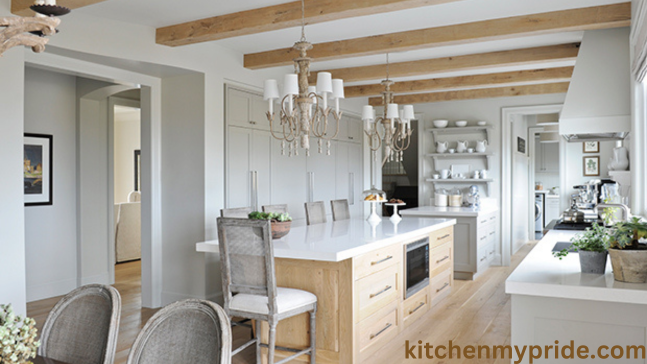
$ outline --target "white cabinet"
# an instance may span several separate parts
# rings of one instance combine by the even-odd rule
[[[540,143],[538,139],[535,139],[535,169],[536,173],[559,173],[559,143]]]
[[[339,131],[335,139],[339,141],[349,142],[356,143],[362,143],[363,130],[362,127],[362,122],[360,118],[350,115],[343,114],[340,120]],[[334,126],[336,121],[331,115],[329,118],[329,125]]]
[[[268,106],[261,95],[229,87],[227,88],[226,117],[227,124],[231,126],[237,126],[270,131],[269,122],[265,114],[267,110]]]
[[[362,147],[360,144],[337,142],[336,155],[336,188],[335,199],[347,199],[349,202],[349,207],[353,216],[361,215],[363,211],[362,203]]]
[[[545,207],[544,216],[546,224],[547,224],[551,221],[559,218],[561,214],[560,204],[560,200],[559,196],[551,197],[546,196],[545,201]]]
[[[296,220],[305,219],[305,215],[304,204],[307,200],[307,180],[306,157],[304,152],[300,151],[298,156],[281,155],[281,141],[272,138],[271,145],[271,153],[272,171],[270,184],[272,204],[287,204],[290,215]]]
[[[311,151],[310,156],[306,157],[306,163],[308,175],[307,179],[308,187],[307,185],[308,201],[324,201],[325,205],[330,203],[328,201],[335,199],[336,195],[336,164],[334,160],[337,154],[337,142],[331,142],[331,155],[327,155],[324,148],[324,153],[318,153],[316,149]],[[329,214],[331,214],[328,205],[326,208]]]
[[[455,237],[454,250],[454,271],[456,279],[465,279],[469,280],[474,279],[480,274],[488,269],[495,255],[497,236],[497,212],[486,214],[482,214],[477,217],[461,217],[457,218],[457,224],[454,230]]]

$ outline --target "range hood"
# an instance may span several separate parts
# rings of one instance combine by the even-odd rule
[[[585,31],[559,121],[559,133],[569,142],[616,140],[623,140],[631,130],[629,36],[629,27],[623,28]]]

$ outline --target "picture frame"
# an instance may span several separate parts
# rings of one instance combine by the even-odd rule
[[[583,159],[583,175],[589,177],[600,176],[600,156],[584,156]]]
[[[587,142],[583,142],[583,153],[598,153],[600,152],[600,148],[599,141],[585,141]]]
[[[140,189],[141,177],[141,150],[134,150],[134,191],[141,191]]]
[[[23,147],[23,174],[24,202],[25,206],[41,206],[53,204],[53,135],[25,133]]]
[[[521,137],[517,137],[517,152],[521,154],[526,155],[527,146],[526,141],[527,140]]]

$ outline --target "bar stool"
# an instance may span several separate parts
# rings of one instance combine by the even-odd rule
[[[275,349],[293,352],[294,354],[276,364],[284,363],[304,354],[310,354],[310,364],[315,364],[316,348],[316,327],[315,323],[317,304],[317,297],[310,292],[295,289],[276,287],[275,267],[270,220],[248,220],[232,218],[217,218],[222,275],[222,283],[224,298],[224,308],[228,315],[256,320],[256,337],[233,351],[232,356],[255,343],[257,352],[257,364],[261,364],[261,347],[268,347],[268,364],[274,364]],[[306,312],[310,313],[310,347],[302,350],[276,346],[276,327],[279,321]],[[269,323],[269,344],[261,344],[261,320]]]
[[[332,211],[333,221],[346,220],[350,219],[350,212],[349,207],[348,200],[344,199],[338,200],[331,200],[331,207]]]
[[[323,201],[316,201],[318,202],[306,203],[304,204],[305,208],[307,225],[318,224],[327,222],[325,209]]]
[[[253,212],[254,211],[253,207],[242,207],[240,208],[235,208],[221,209],[220,211],[221,217],[234,218],[248,218],[249,213]]]
[[[286,204],[278,204],[274,205],[266,205],[262,206],[262,211],[268,213],[266,212],[279,213],[288,213],[288,205]]]

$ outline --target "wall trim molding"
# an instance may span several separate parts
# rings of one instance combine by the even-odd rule
[[[77,288],[77,282],[76,278],[67,279],[44,283],[40,284],[30,285],[27,286],[27,302],[35,301],[53,297],[64,295]]]

